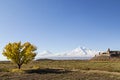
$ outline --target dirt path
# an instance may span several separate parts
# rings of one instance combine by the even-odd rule
[[[80,70],[81,72],[92,73],[101,73],[102,75],[102,73],[115,75],[120,75],[120,72],[112,72],[106,71],[94,70]]]

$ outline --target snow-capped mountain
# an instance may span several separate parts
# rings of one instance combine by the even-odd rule
[[[47,58],[54,59],[61,58],[59,59],[65,58],[63,59],[67,58],[71,59],[78,58],[76,59],[83,58],[88,58],[86,57],[90,58],[91,56],[91,58],[98,54],[99,52],[100,51],[96,51],[82,47],[77,47],[79,48],[76,48],[70,51],[68,51],[61,53],[53,53],[49,51],[43,51],[43,52],[38,54],[36,58],[38,59],[39,58]]]
[[[38,53],[36,57],[39,58],[46,58],[53,57],[55,54],[49,51],[43,51],[42,53]]]
[[[48,56],[54,54],[52,52],[48,51],[43,51],[41,54],[41,56]]]
[[[74,49],[71,51],[70,51],[60,54],[60,56],[65,57],[94,57],[98,52],[99,51],[90,50],[92,49],[88,49],[81,47],[77,47],[79,48]]]

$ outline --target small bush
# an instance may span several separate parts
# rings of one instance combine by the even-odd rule
[[[31,68],[35,69],[40,69],[40,67],[36,65]]]
[[[12,69],[11,72],[23,73],[25,72],[21,69]]]
[[[2,68],[1,70],[0,68],[0,72],[9,72],[9,70],[5,68]]]

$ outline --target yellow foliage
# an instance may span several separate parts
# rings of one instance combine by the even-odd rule
[[[36,54],[36,52],[34,52],[38,49],[36,47],[28,42],[27,42],[23,44],[21,44],[21,42],[16,43],[15,41],[14,43],[10,43],[6,45],[4,49],[2,54],[8,58],[8,59],[17,64],[19,68],[20,68],[22,64],[26,64],[35,58]]]

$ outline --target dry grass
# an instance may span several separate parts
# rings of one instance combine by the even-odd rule
[[[26,65],[23,65],[21,70],[16,69],[17,67],[16,65],[10,62],[0,62],[0,80],[120,80],[120,62],[100,61],[89,61],[71,60],[44,60],[40,61],[34,61]]]

